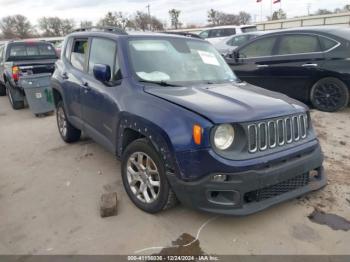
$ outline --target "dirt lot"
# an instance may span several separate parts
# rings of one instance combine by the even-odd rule
[[[0,97],[0,254],[153,254],[170,252],[220,254],[349,254],[350,231],[346,231],[348,223],[342,218],[350,220],[350,109],[339,113],[332,114],[312,112],[314,123],[320,138],[326,157],[326,168],[330,183],[325,189],[302,198],[279,205],[257,214],[242,218],[218,216],[194,211],[180,205],[169,211],[156,215],[149,215],[139,210],[131,203],[123,189],[119,170],[121,165],[114,157],[92,141],[87,139],[73,145],[67,145],[59,138],[54,116],[35,118],[29,110],[14,111],[10,108],[6,97]],[[117,190],[119,201],[119,216],[102,219],[99,215],[99,199],[102,193]],[[313,222],[307,217],[316,209],[339,216],[322,217],[326,222],[335,228]],[[336,230],[340,223],[344,230]]]

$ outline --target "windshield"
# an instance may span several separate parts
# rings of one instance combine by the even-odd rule
[[[135,73],[141,81],[163,82],[179,84],[182,82],[186,83],[190,82],[194,84],[197,83],[215,83],[233,81],[237,80],[235,75],[215,48],[206,42],[180,38],[170,38],[166,39],[148,39],[130,40],[129,43],[130,56]]]
[[[8,61],[22,60],[43,59],[52,59],[56,58],[56,54],[55,50],[52,45],[48,43],[36,42],[29,42],[27,43],[17,43],[11,44],[9,52],[9,56]]]

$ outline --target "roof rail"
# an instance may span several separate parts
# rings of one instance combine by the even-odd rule
[[[107,26],[93,26],[89,27],[83,27],[75,30],[72,32],[78,32],[95,31],[99,31],[110,32],[122,35],[127,35],[127,32],[124,30],[117,27]]]

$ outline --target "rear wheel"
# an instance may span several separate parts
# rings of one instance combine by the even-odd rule
[[[6,84],[6,93],[8,97],[10,103],[13,109],[16,110],[23,109],[24,107],[24,101],[22,100],[18,100],[16,97],[15,92],[19,92],[12,88],[8,82]]]
[[[123,183],[127,193],[134,204],[139,208],[148,213],[156,213],[172,207],[177,203],[177,199],[168,182],[166,175],[164,163],[159,156],[157,152],[148,140],[144,139],[138,139],[130,144],[123,153],[122,162],[122,175]]]
[[[312,105],[317,109],[322,111],[329,112],[333,112],[338,111],[344,108],[348,105],[349,101],[349,90],[347,86],[340,80],[336,78],[331,77],[327,77],[322,79],[315,83],[311,90],[311,94],[310,97]]]
[[[61,136],[64,141],[68,143],[72,143],[75,142],[79,140],[81,135],[81,130],[78,129],[73,126],[68,120],[64,109],[63,102],[59,101],[57,105],[56,116],[58,129]]]

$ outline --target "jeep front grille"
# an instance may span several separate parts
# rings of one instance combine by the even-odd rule
[[[272,149],[278,147],[293,143],[306,138],[307,137],[308,123],[308,118],[306,114],[297,115],[291,116],[249,124],[247,128],[248,134],[248,151],[251,153],[255,153],[259,151],[264,151],[268,149]]]

